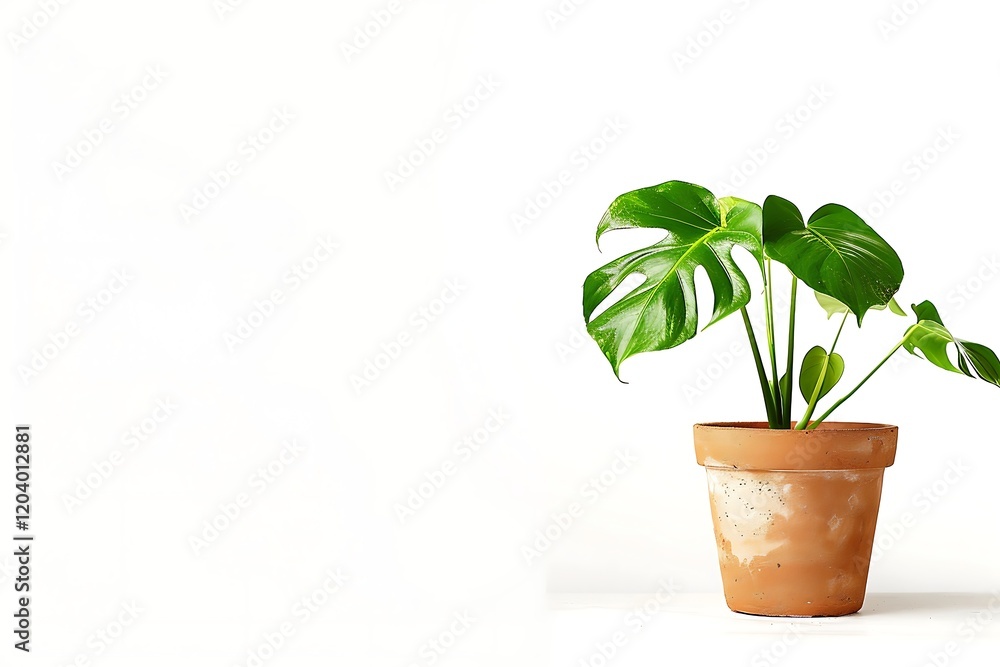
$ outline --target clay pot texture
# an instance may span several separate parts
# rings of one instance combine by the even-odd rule
[[[768,429],[766,422],[702,423],[693,427],[697,461],[707,469],[710,502],[726,599],[732,611],[769,616],[840,616],[858,611],[863,604],[879,506],[884,468],[894,462],[898,427],[863,423],[824,423],[813,430]]]

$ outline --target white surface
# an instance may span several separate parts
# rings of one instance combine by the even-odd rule
[[[917,3],[890,35],[879,30],[900,0],[663,2],[598,0],[568,5],[566,21],[549,21],[561,0],[403,0],[393,20],[354,58],[342,49],[390,0],[221,0],[213,0],[64,2],[16,51],[10,41],[50,0],[10,0],[1,7],[0,276],[8,381],[0,384],[0,427],[30,421],[36,436],[37,662],[63,667],[82,654],[104,667],[239,664],[305,595],[321,596],[330,569],[352,577],[267,665],[427,663],[419,650],[468,610],[480,620],[439,662],[484,665],[528,664],[548,654],[544,593],[643,593],[666,575],[688,593],[716,590],[718,574],[704,472],[694,464],[691,423],[763,417],[757,385],[738,318],[711,327],[681,349],[629,360],[620,384],[582,328],[580,287],[588,271],[650,238],[624,231],[595,248],[594,229],[606,206],[623,191],[679,177],[756,201],[777,192],[811,211],[832,199],[864,213],[898,250],[907,270],[900,303],[934,299],[957,334],[996,347],[1000,232],[992,205],[1000,143],[997,119],[1000,4],[984,1]],[[978,594],[998,585],[996,389],[901,356],[837,414],[844,419],[890,422],[901,426],[898,463],[886,473],[873,585],[879,591],[951,590]],[[907,323],[887,313],[874,313],[861,336],[848,326],[838,349],[847,361],[845,384],[862,376],[897,340]],[[146,611],[113,646],[95,657],[87,638],[134,600]],[[799,349],[831,341],[835,326],[802,295]],[[435,152],[396,188],[384,176],[431,140]],[[27,381],[18,371],[69,328],[77,333]],[[68,176],[53,167],[99,129],[102,140]],[[206,549],[191,546],[242,497],[249,502]],[[0,527],[12,513],[8,460],[0,465]],[[0,618],[10,609],[10,558],[0,556]],[[744,183],[719,187],[763,151],[773,151]],[[710,42],[690,66],[677,67],[674,56],[696,40]],[[219,192],[200,214],[186,220],[180,205]],[[398,507],[423,488],[429,497],[402,522]],[[370,387],[351,380],[377,361],[382,367]],[[544,209],[527,228],[513,221],[540,203]],[[558,533],[548,546],[535,531]]]
[[[603,658],[616,665],[689,664],[748,665],[755,667],[780,664],[795,665],[841,666],[845,664],[940,665],[954,664],[987,666],[994,664],[1000,647],[1000,596],[947,593],[869,593],[864,608],[858,614],[832,618],[767,618],[734,613],[726,608],[722,596],[680,593],[659,603],[655,596],[585,595],[550,596],[549,606],[553,619],[553,664],[601,666]]]

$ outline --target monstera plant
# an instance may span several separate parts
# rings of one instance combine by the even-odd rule
[[[823,205],[806,221],[794,203],[772,194],[762,206],[730,196],[719,199],[703,187],[680,181],[670,182],[629,192],[615,199],[597,226],[597,241],[608,231],[632,228],[663,229],[664,239],[611,261],[590,274],[584,282],[583,312],[587,327],[619,378],[622,362],[638,353],[674,348],[697,335],[699,320],[694,274],[699,266],[708,274],[715,304],[706,328],[739,311],[753,354],[769,427],[790,429],[795,388],[795,348],[796,298],[800,281],[813,290],[817,299],[830,316],[842,314],[841,324],[829,349],[814,345],[804,354],[799,367],[797,387],[806,403],[805,413],[796,422],[796,429],[814,429],[864,384],[900,347],[940,367],[1000,386],[1000,359],[986,346],[955,338],[945,327],[935,307],[928,301],[912,307],[917,319],[890,353],[845,396],[831,405],[820,417],[812,418],[819,401],[832,391],[845,374],[845,362],[835,349],[845,322],[853,315],[859,327],[868,311],[886,309],[906,315],[894,299],[904,276],[902,262],[892,247],[854,212],[838,204]],[[754,294],[748,278],[733,260],[732,251],[740,246],[755,259],[763,283],[764,345],[760,344],[747,308]],[[791,300],[787,328],[775,321],[773,264],[784,265],[790,274]],[[624,281],[638,273],[644,281],[594,317],[594,313]],[[784,370],[779,374],[779,335],[786,332]],[[958,360],[951,361],[946,347],[954,342]]]
[[[839,204],[824,204],[806,220],[793,202],[770,195],[762,206],[734,197],[717,198],[704,187],[675,181],[626,193],[614,200],[598,225],[597,242],[609,231],[632,228],[661,229],[662,240],[609,262],[585,278],[582,310],[588,329],[619,378],[623,361],[639,353],[674,348],[696,336],[702,319],[710,326],[739,311],[752,350],[767,422],[719,422],[694,426],[696,457],[708,474],[711,508],[727,605],[735,611],[776,616],[820,616],[849,614],[862,608],[884,470],[895,461],[898,426],[829,422],[830,415],[865,384],[901,348],[941,368],[1000,386],[1000,361],[989,347],[954,337],[930,301],[911,306],[916,319],[883,359],[841,398],[814,417],[819,404],[845,376],[846,364],[836,347],[848,318],[860,327],[869,310],[886,310],[906,316],[894,298],[904,277],[903,265],[893,248],[855,213]],[[814,344],[795,363],[798,283],[810,288],[828,316],[841,318],[836,335],[827,348]],[[695,273],[700,267],[707,276],[714,306],[710,318],[699,318]],[[790,280],[790,302],[787,323],[776,321],[775,280]],[[748,278],[732,256],[738,247],[750,254],[756,275]],[[764,335],[759,336],[747,308],[759,293]],[[793,420],[793,399],[797,389],[806,404],[802,415]]]

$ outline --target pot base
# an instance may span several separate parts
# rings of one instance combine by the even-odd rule
[[[845,616],[860,612],[860,606],[856,609],[852,611],[846,611],[842,613],[816,614],[785,614],[762,612],[756,612],[746,611],[739,609],[735,609],[727,603],[727,607],[733,612],[745,615],[757,617],[780,618],[819,618]]]

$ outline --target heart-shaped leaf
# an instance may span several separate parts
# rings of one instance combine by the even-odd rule
[[[695,269],[700,266],[707,273],[714,295],[714,307],[709,326],[745,306],[751,298],[751,289],[746,277],[732,259],[732,249],[738,245],[749,251],[761,267],[763,260],[761,237],[761,211],[757,205],[737,198],[718,199],[706,188],[678,181],[671,181],[657,186],[636,190],[620,196],[611,205],[598,226],[597,241],[607,231],[628,228],[657,228],[667,232],[660,242],[616,259],[590,274],[584,284],[583,311],[589,333],[603,350],[617,377],[623,360],[638,353],[672,348],[692,338],[697,333],[698,315],[694,277]],[[591,320],[594,311],[627,277],[634,274],[644,275],[645,281]]]
[[[842,356],[836,352],[829,356],[821,346],[815,346],[807,352],[803,359],[799,377],[799,385],[800,391],[806,402],[810,403],[826,364],[826,370],[818,398],[821,398],[830,392],[843,376],[845,365]]]
[[[779,382],[779,386],[782,396],[791,396],[790,380],[789,375],[786,371],[782,376]]]
[[[819,292],[813,292],[819,305],[827,312],[829,320],[834,314],[841,314],[851,312],[849,308],[841,302],[834,298]],[[892,313],[905,317],[907,314],[893,297],[887,305],[880,305],[872,306],[870,310],[885,310],[887,307]]]
[[[811,216],[807,225],[797,207],[783,198],[771,195],[764,201],[762,229],[765,251],[768,256],[784,264],[797,277],[814,290],[832,297],[845,304],[856,317],[859,325],[870,307],[887,305],[900,286],[903,276],[903,267],[897,254],[877,233],[852,211],[838,204],[826,204]]]
[[[942,369],[964,374],[969,377],[978,378],[1000,387],[1000,360],[991,349],[983,345],[955,338],[944,325],[936,308],[930,301],[925,301],[918,305],[911,305],[919,321],[910,327],[904,336],[903,345],[907,351],[916,356],[921,356]],[[948,347],[951,343],[956,346],[958,366],[952,362],[948,354]]]

